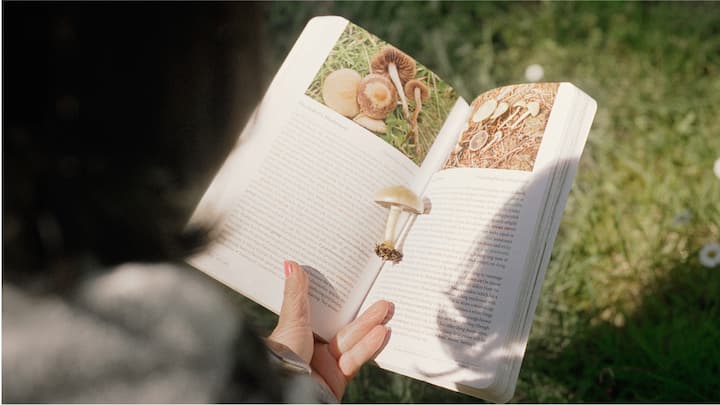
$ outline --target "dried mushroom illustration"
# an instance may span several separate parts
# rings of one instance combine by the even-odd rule
[[[409,111],[403,88],[403,84],[415,77],[416,69],[416,63],[411,57],[396,48],[389,46],[385,46],[379,53],[375,55],[371,62],[371,69],[373,73],[380,74],[389,74],[390,78],[395,86],[402,103],[404,116],[409,120]]]
[[[513,123],[510,128],[514,128],[523,120],[529,115],[532,115],[534,118],[539,113],[540,107],[538,102],[532,101],[534,102],[529,102],[527,105],[527,111],[523,115],[518,118],[518,120]]]
[[[397,104],[397,94],[391,82],[384,75],[376,74],[370,74],[360,81],[357,91],[357,101],[362,112],[367,116],[374,119],[385,119],[389,113],[393,111]]]
[[[347,117],[353,117],[359,113],[359,106],[357,100],[357,91],[361,78],[360,74],[354,70],[350,69],[339,69],[327,75],[322,86],[322,97],[325,104],[337,112]]]
[[[400,215],[404,210],[416,214],[421,214],[424,210],[424,203],[422,199],[405,186],[392,186],[378,191],[375,196],[374,201],[378,204],[390,210],[388,216],[383,242],[376,245],[375,252],[381,259],[397,263],[402,259],[403,255],[400,251],[395,248],[394,240],[395,228]]]
[[[498,130],[493,135],[493,137],[491,141],[486,146],[481,149],[483,150],[488,149],[494,145],[494,144],[502,139],[502,135],[503,135],[502,131]]]
[[[475,123],[480,123],[489,117],[490,117],[493,112],[497,106],[497,100],[491,99],[481,105],[476,112],[472,115],[472,121]]]
[[[481,149],[484,144],[488,141],[489,135],[486,131],[483,130],[474,134],[469,142],[469,146],[468,147],[470,151],[477,151]]]
[[[509,108],[507,103],[503,102],[501,102],[497,107],[493,113],[490,118],[490,120],[493,120],[497,118],[506,112]]]
[[[506,125],[517,115],[520,110],[521,109],[517,109],[499,126],[500,128]],[[527,107],[527,104],[523,101],[518,101],[512,105],[514,106],[512,107]]]
[[[536,84],[508,86],[490,91],[476,98],[472,104],[472,111],[463,128],[457,143],[444,164],[444,168],[467,167],[532,171],[539,151],[559,84],[555,83],[540,83]]]

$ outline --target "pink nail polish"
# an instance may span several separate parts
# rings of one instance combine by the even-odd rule
[[[382,324],[386,324],[393,316],[395,311],[395,307],[394,303],[390,302],[387,303],[389,303],[389,307],[384,319],[383,318]]]
[[[294,269],[292,261],[288,260],[285,260],[284,263],[284,272],[285,278],[289,278],[292,273]]]

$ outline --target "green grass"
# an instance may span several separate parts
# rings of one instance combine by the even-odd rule
[[[266,64],[273,73],[307,20],[314,15],[340,14],[409,53],[446,80],[467,100],[492,87],[522,82],[525,67],[536,62],[545,68],[545,81],[571,81],[597,99],[599,108],[567,205],[540,300],[514,402],[617,402],[720,401],[720,267],[709,269],[700,265],[697,254],[705,242],[720,241],[720,182],[711,169],[720,152],[720,5],[711,3],[355,3],[275,3],[267,5],[268,40],[273,50]],[[475,400],[366,365],[347,390],[346,402],[471,402]],[[677,223],[676,216],[685,211],[691,214],[689,221]],[[258,314],[258,319],[270,326],[273,320]]]

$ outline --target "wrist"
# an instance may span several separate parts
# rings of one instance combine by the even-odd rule
[[[291,375],[310,375],[312,371],[308,363],[303,360],[302,358],[286,345],[269,338],[262,339],[268,349],[270,361],[282,374]]]
[[[270,338],[264,338],[263,341],[268,349],[268,354],[271,364],[283,375],[287,377],[292,377],[305,376],[309,378],[312,374],[312,370],[308,363],[287,346]],[[312,378],[314,389],[312,389],[314,398],[320,403],[338,403],[339,400],[327,384],[317,378]]]

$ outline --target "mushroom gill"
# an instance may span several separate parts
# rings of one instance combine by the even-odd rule
[[[416,69],[416,65],[415,60],[408,55],[397,49],[391,46],[386,46],[379,51],[373,58],[371,62],[371,69],[373,73],[380,74],[388,74],[396,88],[397,93],[399,94],[403,107],[404,116],[409,120],[409,112],[406,99],[403,90],[403,84],[415,77]]]

